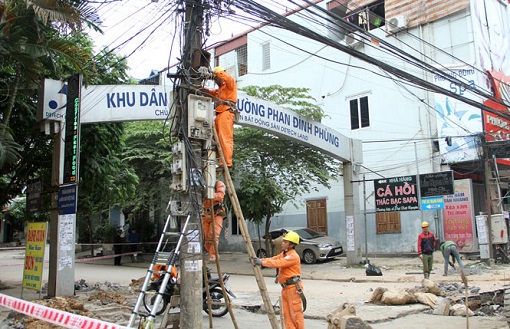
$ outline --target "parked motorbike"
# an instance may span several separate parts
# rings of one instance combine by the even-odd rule
[[[212,302],[211,305],[211,315],[214,317],[223,317],[228,311],[227,305],[225,303],[225,297],[219,281],[219,276],[212,276],[209,268],[207,268],[208,286],[209,294]],[[170,279],[169,279],[164,293],[162,297],[162,301],[157,306],[155,315],[160,315],[165,311],[170,300],[173,294],[178,294],[180,290],[180,280],[175,276],[171,275]],[[146,310],[150,313],[154,306],[157,295],[163,281],[163,275],[156,280],[152,282],[148,287],[143,299],[143,303]],[[226,274],[222,275],[223,280],[227,294],[236,299],[236,297],[227,285],[230,275]],[[205,281],[202,285],[203,295],[203,310],[208,313],[207,293],[205,289]]]

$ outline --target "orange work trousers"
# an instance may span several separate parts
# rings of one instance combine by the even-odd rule
[[[302,306],[302,300],[299,294],[295,285],[290,285],[282,289],[282,306],[284,318],[285,326],[286,329],[303,329],[305,328],[303,311]],[[298,283],[302,291],[303,289],[302,281]]]
[[[217,114],[215,121],[215,126],[218,136],[219,142],[223,151],[223,154],[225,158],[225,161],[228,167],[232,167],[232,161],[234,145],[234,141],[233,137],[234,131],[233,124],[234,126],[234,113],[227,110]],[[222,162],[220,157],[220,159],[220,165]]]
[[[208,252],[210,258],[216,258],[216,251],[215,247],[218,243],[220,234],[222,229],[223,220],[223,216],[215,216],[214,221],[214,235],[213,232],[213,228],[211,216],[207,214],[203,217],[202,222],[203,231],[205,240],[204,247]],[[213,241],[213,236],[214,238],[214,244]]]

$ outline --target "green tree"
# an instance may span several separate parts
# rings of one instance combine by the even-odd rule
[[[59,77],[57,62],[64,61],[73,67],[73,73],[77,71],[87,75],[92,72],[91,65],[92,51],[81,48],[68,36],[67,31],[76,31],[81,29],[85,24],[93,28],[97,28],[94,22],[98,22],[94,9],[85,1],[10,0],[0,2],[0,76],[0,204],[4,205],[21,192],[27,179],[50,171],[51,140],[41,134],[36,118],[37,89],[45,76]],[[46,187],[49,182],[49,177],[45,182]]]
[[[123,147],[122,136],[124,131],[122,123],[111,123],[103,124],[84,125],[82,129],[81,154],[87,156],[80,156],[80,175],[78,205],[80,236],[80,241],[92,242],[94,229],[93,222],[93,216],[100,215],[107,220],[110,207],[116,206],[123,207],[135,194],[139,180],[132,168],[119,157]]]
[[[270,220],[273,215],[282,211],[282,206],[289,201],[296,205],[297,197],[311,191],[318,184],[329,188],[332,180],[337,180],[341,170],[341,164],[331,157],[302,144],[266,133],[260,130],[251,128],[235,129],[235,143],[236,179],[240,181],[238,194],[243,212],[246,218],[260,224],[265,220],[266,250],[272,250],[269,246],[269,236]],[[287,88],[275,85],[267,87],[250,86],[242,89],[250,95],[279,104],[307,117],[319,120],[324,116],[322,109],[313,103],[314,99],[308,95],[309,90],[305,88]]]
[[[29,90],[37,87],[42,77],[49,71],[54,71],[53,61],[57,58],[64,58],[74,66],[75,70],[86,75],[88,71],[84,68],[90,63],[90,53],[78,47],[61,36],[68,30],[74,31],[79,30],[86,24],[90,27],[98,29],[99,20],[94,8],[89,5],[87,1],[8,0],[0,3],[0,54],[3,60],[0,72],[5,83],[2,94],[6,100],[2,103],[0,122],[8,126],[19,90]]]
[[[125,143],[122,154],[123,160],[135,169],[137,176],[141,179],[138,185],[136,195],[131,201],[129,205],[132,213],[140,213],[145,218],[149,218],[149,212],[153,210],[156,217],[163,218],[164,208],[169,198],[169,188],[172,177],[171,170],[172,160],[171,145],[170,141],[164,138],[164,131],[169,127],[161,121],[148,121],[144,122],[132,122],[126,124]],[[135,222],[131,224],[142,234],[147,235],[141,222]]]

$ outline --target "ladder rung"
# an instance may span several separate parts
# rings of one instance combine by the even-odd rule
[[[180,232],[164,232],[163,234],[166,236],[174,236],[176,237],[180,235]]]
[[[162,265],[166,265],[168,261],[173,253],[171,252],[158,252],[157,256],[156,257],[156,264]]]

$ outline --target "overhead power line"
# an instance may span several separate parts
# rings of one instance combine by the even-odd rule
[[[416,76],[408,72],[369,56],[364,53],[342,44],[309,28],[296,23],[289,19],[251,0],[238,0],[233,5],[249,14],[265,20],[270,24],[293,32],[321,43],[342,51],[354,57],[376,66],[393,75],[403,80],[437,93],[442,94],[461,101],[472,106],[500,116],[510,120],[510,114],[500,112],[476,100],[470,99],[443,88],[433,83]],[[492,100],[497,103],[507,106],[500,100],[459,80],[445,72],[438,69],[418,59],[411,55],[401,51],[394,46],[385,41],[370,34],[356,26],[356,30],[362,30],[366,38],[376,38],[380,44],[386,46],[397,54],[399,59],[412,63],[419,63],[422,68],[462,87],[471,92]],[[312,6],[322,12],[325,16],[319,16],[323,18],[329,16],[333,23],[346,30],[354,28],[338,16],[306,0],[304,0],[308,7],[300,6],[303,10]],[[319,15],[315,11],[314,15]]]

